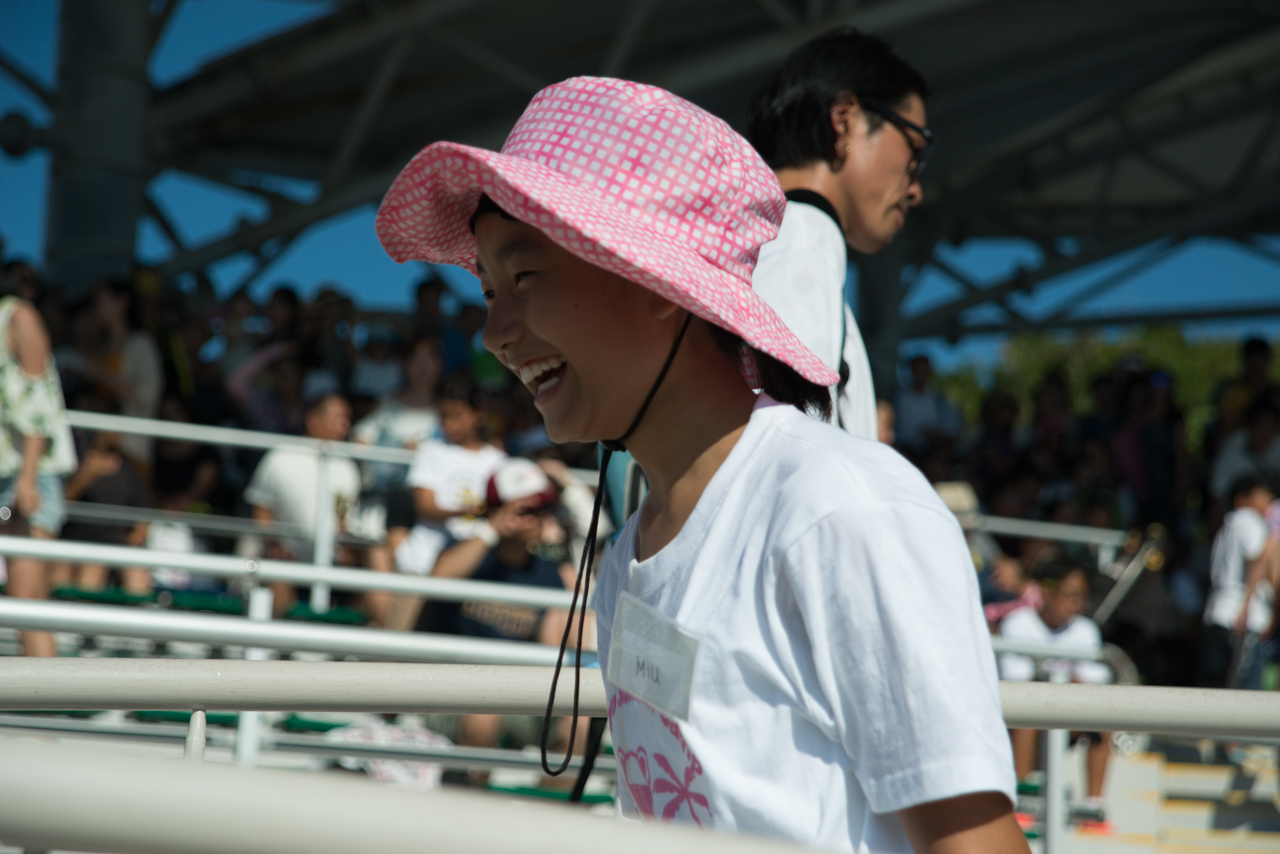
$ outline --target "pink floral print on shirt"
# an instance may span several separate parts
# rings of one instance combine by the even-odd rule
[[[658,712],[645,702],[620,689],[610,699],[609,714],[610,725],[615,737],[615,749],[620,774],[630,796],[641,816],[648,818],[660,817],[668,821],[687,817],[700,826],[713,815],[707,797],[694,789],[703,772],[702,766],[685,741],[678,722]],[[625,706],[633,706],[630,713],[649,720],[635,721],[641,726],[628,728],[658,734],[659,744],[650,745],[652,752],[643,744],[633,746],[619,741],[619,729],[615,722],[615,715]]]

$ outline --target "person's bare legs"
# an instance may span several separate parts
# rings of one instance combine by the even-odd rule
[[[392,611],[393,594],[385,591],[370,591],[365,592],[363,598],[363,610],[374,625],[384,628],[388,627]],[[387,546],[371,546],[366,551],[365,557],[368,568],[376,572],[395,573],[393,553]]]
[[[271,582],[270,587],[273,594],[273,619],[281,619],[296,600],[296,592],[293,584],[285,582]]]
[[[1086,761],[1088,794],[1089,798],[1098,798],[1102,797],[1106,771],[1110,756],[1109,744],[1110,740],[1110,733],[1102,733],[1102,742],[1095,744],[1091,743],[1088,749]]]
[[[68,562],[59,562],[46,564],[46,577],[49,589],[53,591],[63,587],[69,587],[74,584],[75,574],[74,565]]]
[[[79,566],[76,586],[83,591],[99,592],[106,588],[108,576],[108,570],[106,565],[86,563]]]
[[[7,563],[8,580],[6,586],[6,593],[16,598],[43,600],[48,598],[49,590],[46,575],[46,567],[43,561],[27,558],[14,558]],[[24,631],[20,634],[24,655],[34,657],[57,657],[56,641],[51,633],[38,631]],[[45,530],[32,527],[29,535],[38,539],[53,539],[53,535]]]
[[[144,568],[138,567],[128,567],[120,570],[122,590],[129,595],[138,596],[150,596],[154,590],[153,580],[150,572]]]
[[[1017,779],[1021,780],[1035,770],[1036,764],[1039,731],[1031,729],[1011,729],[1010,733]]]

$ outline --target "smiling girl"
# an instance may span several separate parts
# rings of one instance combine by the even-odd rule
[[[432,144],[412,160],[394,183],[378,213],[378,235],[392,258],[458,264],[478,272],[489,309],[484,344],[530,388],[554,441],[597,441],[632,452],[651,489],[602,564],[595,603],[622,813],[779,837],[834,850],[1024,852],[1027,846],[1012,816],[1012,762],[972,566],[959,526],[921,476],[887,446],[854,438],[804,412],[822,412],[837,377],[800,343],[749,286],[760,246],[776,235],[785,202],[776,178],[751,148],[722,121],[664,90],[618,80],[576,77],[537,94],[498,153],[450,143]]]

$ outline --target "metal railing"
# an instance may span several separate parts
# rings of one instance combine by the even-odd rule
[[[617,854],[755,852],[798,852],[806,850],[795,844],[663,824],[608,821],[579,810],[528,802],[513,810],[491,795],[448,790],[413,792],[353,778],[169,761],[0,738],[0,803],[4,804],[3,841],[29,850],[127,851],[203,854],[213,851],[254,851],[263,854],[420,854],[425,850],[447,854],[505,854],[513,850],[575,854],[608,850]]]
[[[0,627],[32,631],[60,632],[245,647],[249,649],[318,653],[396,661],[443,662],[478,664],[554,665],[559,654],[555,647],[535,643],[450,635],[284,621],[264,621],[230,616],[63,602],[53,602],[0,597]],[[595,662],[595,654],[583,652],[583,662]]]
[[[355,711],[410,712],[439,711],[537,715],[543,708],[552,670],[542,667],[156,660],[0,659],[0,709],[177,709],[194,711],[187,738],[188,755],[199,757],[205,750],[205,710]],[[1072,685],[1045,683],[1000,683],[1002,710],[1008,727],[1044,729],[1065,735],[1068,730],[1124,731],[1239,739],[1280,737],[1280,693],[1200,689]],[[1050,772],[1045,850],[1060,851],[1065,830],[1065,790],[1059,757],[1058,773]],[[583,671],[580,714],[604,717],[607,705],[600,671]],[[23,756],[0,755],[0,769],[27,764]],[[13,805],[8,793],[5,771],[0,770],[0,802]],[[569,698],[560,696],[555,712],[568,712]],[[1066,752],[1065,738],[1050,743],[1060,753]],[[80,778],[79,768],[67,768],[68,778]],[[45,756],[40,762],[68,767]]]
[[[260,743],[261,749],[320,757],[358,757],[371,759],[434,763],[450,770],[481,771],[499,768],[511,768],[541,771],[541,762],[539,754],[519,750],[460,746],[418,747],[403,744],[384,746],[330,740],[323,736],[298,735],[264,729]],[[194,747],[203,741],[207,746],[235,750],[236,731],[215,727],[202,728],[180,723],[129,723],[94,719],[84,720],[59,716],[41,717],[0,713],[0,730],[15,735],[23,734],[67,738],[178,744]],[[610,756],[598,756],[593,771],[605,774],[616,774],[616,761]],[[579,769],[583,761],[581,757],[572,757],[569,766],[571,770]]]
[[[380,591],[428,597],[438,601],[479,601],[515,604],[538,608],[568,607],[572,598],[569,591],[499,583],[380,572],[364,569],[343,569],[323,565],[209,554],[167,552],[127,547],[8,536],[0,536],[0,555],[30,557],[48,561],[89,562],[122,567],[137,567],[150,570],[177,569],[224,579],[244,579],[256,584],[282,582],[301,586],[322,584],[329,588],[359,592]]]
[[[428,712],[542,715],[545,711],[552,668],[526,666],[321,662],[148,659],[64,659],[0,658],[0,710],[77,709],[345,712]],[[1010,727],[1210,736],[1243,740],[1280,737],[1280,693],[1164,687],[1002,682],[1000,688],[1005,721]],[[583,669],[579,712],[584,716],[606,716],[607,702],[600,670]],[[554,713],[567,714],[572,708],[572,696],[558,695]]]
[[[343,458],[410,465],[414,455],[412,451],[352,443],[324,441],[306,437],[106,414],[69,410],[66,417],[73,427],[236,447],[269,450],[284,448],[316,454],[319,458],[319,472],[314,539],[313,563],[320,566],[332,566],[336,528],[332,482],[332,459]],[[317,612],[327,612],[330,604],[330,589],[325,582],[316,582],[311,589],[311,607]]]

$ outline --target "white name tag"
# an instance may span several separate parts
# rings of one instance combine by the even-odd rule
[[[681,720],[687,720],[698,640],[654,609],[624,591],[619,597],[611,633],[607,676],[612,683],[645,701],[662,712]]]

